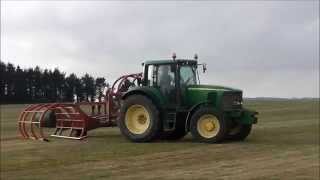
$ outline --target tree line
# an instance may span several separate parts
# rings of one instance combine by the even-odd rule
[[[66,73],[62,72],[57,68],[53,70],[47,69],[42,69],[38,66],[31,68],[21,69],[20,66],[16,66],[11,63],[5,63],[0,60],[0,94],[1,104],[8,103],[28,103],[51,102],[73,102],[74,100],[79,101],[92,101],[96,98],[100,97],[103,93],[104,88],[107,84],[105,78],[101,77],[94,78],[88,74],[86,74],[81,77],[77,77],[77,75],[73,73],[67,76]]]

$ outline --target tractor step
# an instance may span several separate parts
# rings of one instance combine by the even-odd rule
[[[166,118],[165,118],[166,120],[164,124],[164,131],[171,131],[175,129],[176,118],[177,114],[176,112],[169,112],[166,114]]]

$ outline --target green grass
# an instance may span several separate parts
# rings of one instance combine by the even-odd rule
[[[246,106],[259,112],[259,121],[246,141],[242,142],[230,142],[222,144],[207,144],[194,142],[189,134],[183,140],[175,142],[158,141],[153,143],[131,143],[121,136],[118,128],[101,128],[89,132],[89,138],[81,141],[52,138],[50,142],[45,142],[17,139],[17,118],[24,105],[1,105],[1,179],[214,179],[319,179],[319,101],[313,100],[292,100],[288,101],[246,101]]]

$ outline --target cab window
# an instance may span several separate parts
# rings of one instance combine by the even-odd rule
[[[147,80],[147,85],[150,86],[154,86],[155,84],[155,80],[156,82],[155,78],[156,78],[155,74],[155,70],[156,70],[155,66],[151,65],[149,65],[148,68],[147,73],[148,71]]]
[[[187,65],[184,65],[180,67],[180,84],[185,85],[193,85],[197,84],[196,74],[196,70],[195,67]]]
[[[158,66],[157,81],[157,86],[160,87],[160,91],[165,95],[169,95],[173,93],[171,92],[174,91],[175,87],[175,73],[172,65],[160,65]]]

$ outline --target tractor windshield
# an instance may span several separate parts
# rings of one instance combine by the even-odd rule
[[[196,71],[196,67],[194,66],[186,65],[182,65],[180,68],[180,84],[185,85],[193,85],[197,84]]]

